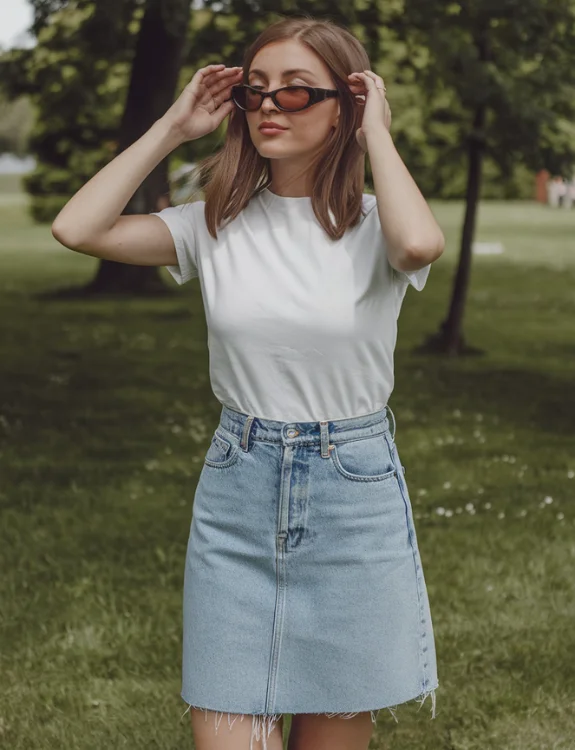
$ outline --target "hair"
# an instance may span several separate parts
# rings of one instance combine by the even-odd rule
[[[361,125],[362,112],[349,88],[348,74],[370,68],[369,58],[360,41],[344,28],[329,20],[320,20],[307,16],[283,18],[264,29],[245,52],[243,64],[243,83],[247,84],[250,65],[257,52],[267,44],[282,40],[296,40],[306,45],[321,58],[330,70],[339,94],[340,113],[338,127],[332,130],[323,149],[312,161],[312,207],[319,222],[332,239],[340,239],[348,228],[356,225],[362,213],[362,196],[364,188],[365,154],[357,142],[355,132]],[[218,152],[202,159],[195,168],[197,184],[205,193],[205,219],[209,233],[217,240],[217,229],[225,219],[233,220],[255,195],[271,185],[270,160],[260,155],[251,139],[244,111],[234,108],[230,115],[224,144]],[[333,221],[329,214],[330,209],[333,214]]]

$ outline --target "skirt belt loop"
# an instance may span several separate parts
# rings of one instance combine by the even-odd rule
[[[388,412],[391,416],[393,423],[392,439],[395,443],[396,427],[396,420],[392,410],[390,406],[388,404],[386,407],[387,412]]]
[[[240,444],[241,447],[244,452],[249,452],[249,437],[252,425],[255,418],[254,416],[248,416],[245,423]]]
[[[328,420],[318,422],[320,425],[321,451],[321,458],[330,458],[329,451],[332,448],[329,445],[329,437]]]

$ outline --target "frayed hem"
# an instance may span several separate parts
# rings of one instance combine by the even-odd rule
[[[284,714],[233,714],[227,711],[227,722],[230,730],[238,717],[242,722],[246,716],[252,716],[252,727],[249,750],[253,750],[253,742],[263,740],[263,750],[267,750],[267,740],[278,722]],[[216,734],[225,712],[188,704],[187,710],[182,714],[182,720],[191,708],[204,711],[206,722],[208,719],[208,711],[214,713],[215,730]],[[431,720],[436,718],[436,687],[423,693],[410,700],[417,700],[421,703],[418,712],[422,707],[427,697],[431,695]],[[386,709],[390,712],[397,724],[399,722],[395,713],[397,706],[403,704],[397,704],[393,706],[370,710],[372,724],[376,724],[379,713]],[[331,713],[325,712],[319,713],[316,715],[324,715],[330,718],[337,717],[345,719],[351,719],[364,711]]]
[[[411,700],[417,700],[421,703],[417,711],[419,712],[428,696],[431,696],[432,705],[431,708],[431,719],[436,719],[436,688],[423,692]],[[390,707],[386,707],[393,717],[397,724],[398,720],[395,714],[398,705],[402,705],[403,704],[399,704]]]
[[[253,750],[253,742],[263,740],[263,750],[267,750],[267,740],[274,729],[278,721],[282,718],[283,714],[251,714],[252,720],[252,728],[250,738],[249,750]],[[181,720],[192,707],[205,712],[205,721],[208,721],[208,711],[214,712],[215,732],[217,734],[218,729],[225,712],[216,711],[202,707],[189,704],[181,718]],[[227,711],[227,717],[228,728],[231,729],[238,718],[243,721],[246,715],[250,716],[250,714],[232,714]],[[234,716],[233,720],[230,716]]]

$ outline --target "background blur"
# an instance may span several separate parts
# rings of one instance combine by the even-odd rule
[[[221,407],[210,391],[204,310],[198,280],[178,289],[165,270],[102,262],[68,250],[52,239],[50,224],[61,207],[96,171],[150,128],[198,69],[211,63],[242,64],[244,49],[263,28],[281,15],[306,13],[345,24],[364,43],[376,72],[386,80],[395,144],[443,228],[448,244],[422,295],[408,290],[400,320],[392,407],[397,417],[397,441],[406,468],[435,629],[440,684],[435,721],[429,721],[429,703],[399,706],[398,722],[381,710],[371,744],[372,750],[573,750],[575,746],[575,498],[575,0],[367,0],[360,2],[195,2],[187,0],[11,0],[0,7],[0,651],[0,747],[15,750],[193,747],[186,708],[179,696],[183,567],[196,483]],[[189,179],[190,167],[222,144],[226,122],[214,134],[180,147],[150,175],[126,207],[126,213],[143,213],[203,195]],[[373,192],[370,167],[366,159],[366,191]]]

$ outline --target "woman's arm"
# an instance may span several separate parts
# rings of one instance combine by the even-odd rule
[[[439,258],[443,252],[445,243],[443,234],[428,205],[397,151],[387,127],[382,122],[381,127],[367,133],[366,140],[372,171],[380,221],[387,245],[390,264],[397,270],[407,272],[418,270]]]
[[[175,262],[176,256],[172,238],[163,221],[154,216],[120,216],[123,210],[134,193],[151,171],[182,141],[166,120],[159,119],[145,134],[117,156],[85,184],[65,205],[52,224],[52,234],[62,244],[70,248],[96,257],[128,263],[146,265],[167,265]]]

